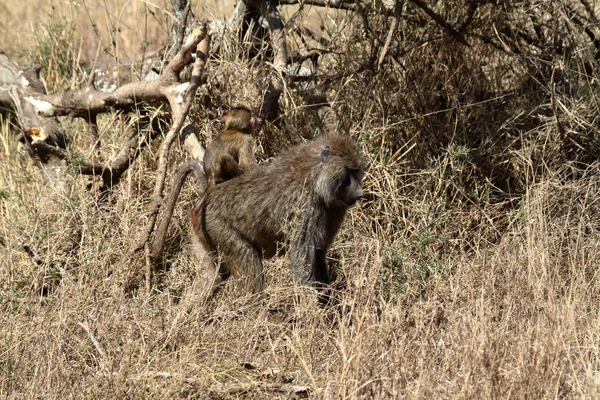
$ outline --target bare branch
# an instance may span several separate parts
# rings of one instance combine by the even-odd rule
[[[279,0],[280,5],[291,5],[300,4],[331,8],[338,9],[357,11],[356,1],[350,1],[328,0]]]
[[[378,62],[378,69],[380,69],[387,54],[389,50],[390,45],[396,30],[398,26],[404,4],[404,0],[396,0],[394,7],[394,12],[393,19],[388,32],[385,42],[384,47],[382,48]]]
[[[40,93],[45,95],[45,89],[39,79],[39,68],[27,71],[22,71],[4,54],[0,52],[0,105],[14,111],[25,138],[25,145],[30,155],[38,162],[46,162],[46,154],[37,154],[30,145],[32,142],[43,141],[57,147],[66,148],[66,140],[56,121],[39,116],[34,106],[24,98]]]
[[[144,248],[148,248],[150,236],[154,230],[158,213],[162,202],[162,194],[164,189],[168,160],[168,156],[171,146],[184,124],[197,90],[206,61],[210,43],[210,37],[206,32],[206,26],[203,26],[201,35],[197,35],[203,37],[202,41],[198,46],[196,54],[196,60],[193,67],[191,79],[183,97],[175,96],[170,96],[169,101],[172,110],[173,120],[172,125],[163,142],[159,151],[159,156],[156,181],[152,197],[149,219],[141,239],[132,252],[136,252]],[[150,289],[152,271],[151,266],[147,261],[146,280],[146,288]]]
[[[112,93],[100,92],[93,88],[93,77],[89,81],[88,86],[79,90],[47,95],[35,70],[29,73],[20,71],[4,54],[0,54],[0,103],[15,110],[23,132],[22,140],[31,157],[41,165],[55,159],[64,161],[81,174],[101,177],[103,184],[101,190],[103,198],[107,190],[119,182],[121,177],[141,152],[156,129],[148,128],[158,119],[147,116],[145,123],[137,124],[137,130],[129,139],[118,154],[109,162],[82,161],[80,156],[74,158],[65,150],[66,146],[64,136],[54,116],[67,115],[85,119],[95,140],[94,147],[98,150],[100,145],[97,130],[97,114],[113,109],[132,110],[138,102],[158,100],[169,102],[174,120],[187,113],[183,103],[191,103],[190,93],[195,91],[199,83],[199,75],[197,70],[190,83],[180,84],[179,75],[185,66],[194,60],[193,56],[199,43],[206,35],[206,29],[200,29],[192,33],[175,56],[156,80],[136,82],[122,86]],[[142,130],[147,130],[149,136],[140,134]]]
[[[470,46],[462,34],[450,24],[441,16],[434,11],[422,0],[412,0],[410,1],[420,8],[432,19],[439,25],[443,28],[454,38],[461,43],[467,46]]]
[[[363,19],[365,18],[365,13],[370,8],[367,4],[363,4],[359,1],[344,1],[320,0],[280,0],[279,3],[287,5],[298,4],[305,4],[323,7],[327,7],[361,12]],[[431,9],[424,0],[411,0],[411,2],[421,9],[432,19],[439,25],[448,32],[451,36],[464,45],[469,46],[469,44],[461,33],[461,29],[456,29],[441,16]],[[465,25],[464,23],[462,28],[463,30]]]
[[[188,124],[182,128],[181,132],[180,139],[183,143],[184,147],[190,155],[192,159],[202,162],[204,155],[204,149],[200,144],[196,136],[196,130],[193,124]]]
[[[101,92],[88,87],[78,90],[50,95],[32,95],[24,98],[36,109],[38,114],[45,117],[60,116],[66,116],[79,117],[87,120],[90,116],[113,109],[130,109],[137,103],[142,102],[167,100],[171,103],[170,99],[179,97],[187,88],[187,84],[178,86],[180,73],[184,67],[193,61],[193,54],[198,44],[204,36],[199,32],[194,32],[183,46],[180,52],[179,51],[155,81],[143,81],[133,82],[122,86],[112,93]]]
[[[261,13],[268,23],[271,36],[271,40],[274,51],[274,73],[271,79],[264,97],[261,116],[269,120],[273,120],[278,117],[280,113],[279,104],[279,99],[284,87],[285,70],[287,65],[287,56],[286,37],[284,25],[276,5],[274,1],[265,1],[261,7]]]
[[[101,178],[103,183],[101,190],[104,193],[113,186],[119,183],[122,176],[139,155],[148,142],[148,136],[159,129],[156,127],[152,126],[158,118],[155,114],[154,116],[145,116],[141,122],[136,124],[135,131],[119,152],[110,162],[102,163],[91,162],[84,160],[79,156],[74,159],[67,151],[42,141],[31,142],[30,145],[36,154],[42,154],[47,156],[51,156],[64,161],[71,167],[83,175],[97,176]],[[144,130],[148,131],[148,135],[141,135]]]
[[[188,175],[193,172],[199,185],[199,196],[202,196],[206,188],[206,178],[203,167],[203,162],[204,150],[198,141],[195,128],[193,124],[187,124],[181,131],[180,139],[183,143],[184,148],[187,150],[191,157],[188,161],[180,166],[175,174],[173,187],[170,193],[167,204],[165,204],[163,215],[160,223],[155,235],[151,250],[147,258],[149,263],[155,264],[163,249],[166,238],[167,232],[174,210],[176,201]]]
[[[88,335],[90,339],[97,351],[100,357],[100,364],[103,368],[107,369],[106,360],[107,362],[107,356],[105,351],[100,343],[96,338],[89,326],[87,322],[78,322],[78,324]]]
[[[192,22],[192,27],[198,23],[196,17],[191,10],[191,2],[187,0],[173,0],[172,4],[174,13],[176,17],[176,20],[172,28],[172,39],[173,47],[171,50],[171,54],[178,53],[183,45],[184,38],[186,37],[186,30],[189,26],[189,22]]]
[[[292,396],[299,396],[306,397],[313,391],[311,387],[304,385],[295,385],[279,383],[264,382],[236,383],[226,384],[218,383],[206,389],[205,382],[196,377],[188,377],[164,371],[153,371],[143,374],[145,378],[149,377],[167,379],[175,379],[186,383],[190,385],[202,387],[204,391],[213,395],[223,396],[263,391],[277,393],[283,393]]]

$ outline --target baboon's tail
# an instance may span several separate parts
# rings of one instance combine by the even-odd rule
[[[174,183],[165,208],[161,222],[156,232],[155,238],[152,246],[151,257],[156,258],[161,254],[163,249],[169,224],[173,214],[175,205],[180,193],[182,187],[188,175],[193,172],[198,181],[201,193],[203,194],[206,188],[206,177],[203,168],[202,163],[194,159],[190,159],[179,167],[175,175]]]

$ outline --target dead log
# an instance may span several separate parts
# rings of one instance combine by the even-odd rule
[[[45,118],[37,113],[35,106],[27,99],[35,95],[45,95],[45,89],[39,78],[39,68],[25,71],[21,70],[11,61],[7,55],[0,53],[0,106],[12,111],[16,114],[18,122],[23,132],[22,141],[31,157],[38,163],[47,163],[53,155],[52,152],[48,152],[44,144],[60,150],[66,148],[66,139],[58,124],[55,120]]]
[[[129,138],[115,157],[110,160],[90,161],[77,157],[76,161],[72,159],[71,154],[83,154],[83,151],[66,152],[67,142],[66,138],[54,116],[68,116],[81,118],[87,121],[93,134],[97,135],[96,119],[98,114],[114,110],[133,111],[139,103],[160,102],[168,102],[173,117],[178,117],[183,111],[183,100],[190,83],[181,83],[179,76],[185,66],[193,62],[197,46],[206,35],[206,28],[191,33],[179,51],[155,80],[131,82],[120,87],[111,93],[101,92],[94,87],[92,79],[89,86],[81,89],[52,94],[47,94],[38,76],[39,68],[29,71],[22,71],[4,54],[0,54],[0,105],[14,112],[23,133],[22,141],[31,157],[41,166],[48,163],[68,165],[81,174],[97,176],[102,179],[102,193],[119,182],[122,175],[127,170],[156,130],[151,128],[158,122],[157,115],[145,115],[137,125],[137,129]],[[142,130],[148,135],[141,135]]]

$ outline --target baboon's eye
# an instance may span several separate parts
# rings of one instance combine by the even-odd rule
[[[342,186],[348,187],[351,183],[351,175],[347,173],[345,176],[343,181],[342,182]]]
[[[362,182],[364,176],[364,172],[362,170],[356,169],[348,169],[347,171],[347,175],[350,176],[351,176],[360,183]]]

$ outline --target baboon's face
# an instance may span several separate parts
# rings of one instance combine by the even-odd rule
[[[257,129],[263,122],[261,118],[253,115],[251,111],[242,107],[237,107],[227,111],[223,111],[222,120],[225,126],[225,130],[238,130],[244,132],[249,133]]]
[[[351,206],[364,195],[363,184],[364,172],[361,170],[346,169],[346,174],[338,189],[337,195],[337,199],[347,206]]]
[[[331,145],[327,145],[319,149],[319,155],[321,163],[317,166],[319,173],[314,186],[316,194],[323,203],[330,207],[339,207],[346,208],[351,206],[364,195],[363,186],[364,171],[368,166],[366,161],[355,144],[347,138],[339,137],[333,137]]]

